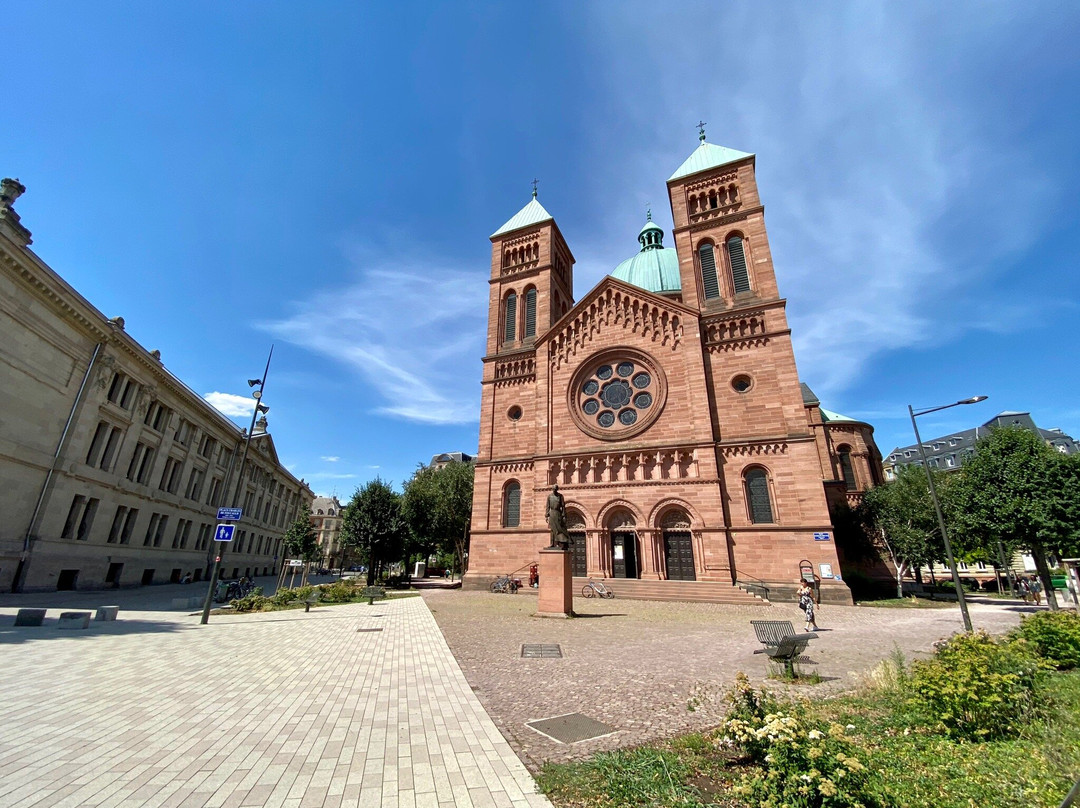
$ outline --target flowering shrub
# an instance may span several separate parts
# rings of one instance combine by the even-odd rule
[[[1080,615],[1073,611],[1048,612],[1039,612],[1024,619],[1018,628],[1013,632],[1013,636],[1026,640],[1040,656],[1046,659],[1061,671],[1080,667]]]
[[[721,746],[739,748],[763,767],[745,776],[736,788],[736,793],[748,803],[765,808],[823,808],[858,807],[873,808],[883,805],[871,788],[871,777],[841,725],[833,724],[824,730],[809,726],[798,714],[798,708],[780,709],[775,697],[763,691],[754,691],[745,675],[740,673],[729,696],[729,716],[715,742]]]
[[[967,634],[959,634],[940,644],[933,658],[914,662],[911,667],[910,685],[920,706],[949,736],[981,740],[1014,735],[1026,724],[1029,717],[1040,704],[1040,685],[1044,668],[1028,643],[1022,639],[997,641],[984,631]]]
[[[335,602],[339,603],[348,602],[354,599],[358,592],[358,587],[352,583],[355,579],[349,578],[330,584],[323,585],[319,587],[321,600],[329,602]]]

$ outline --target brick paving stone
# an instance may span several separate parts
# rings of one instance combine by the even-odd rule
[[[774,688],[792,687],[811,697],[850,689],[898,648],[909,659],[929,654],[933,642],[963,629],[958,607],[907,609],[825,605],[818,609],[819,638],[810,644],[804,671],[817,673],[825,680],[817,686],[785,686],[767,678],[767,660],[752,652],[759,647],[750,619],[789,619],[801,631],[802,614],[794,604],[732,605],[621,600],[575,600],[574,607],[581,617],[569,620],[535,619],[536,595],[525,590],[515,596],[460,590],[428,590],[423,594],[471,687],[510,745],[534,773],[546,762],[581,759],[595,753],[716,727],[723,719],[722,697],[739,670]],[[618,729],[612,736],[563,745],[525,726],[525,722],[579,712]],[[1016,625],[1024,614],[1035,609],[1014,601],[973,601],[969,608],[975,627],[998,633]],[[561,644],[563,659],[521,659],[522,644]],[[479,785],[475,767],[463,772],[467,786]],[[458,750],[456,737],[452,736],[448,748]]]
[[[167,611],[175,587],[157,587],[131,592],[0,595],[0,651],[5,665],[5,688],[0,735],[0,803],[4,808],[65,807],[325,808],[475,804],[525,808],[548,804],[469,686],[423,600],[417,597],[366,604],[262,614],[215,616],[203,627],[197,615]],[[106,602],[122,605],[118,622],[97,622],[75,635],[56,630],[55,617],[61,609]],[[30,604],[48,607],[51,616],[41,628],[13,628],[15,611]]]

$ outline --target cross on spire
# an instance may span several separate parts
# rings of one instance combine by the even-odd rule
[[[534,178],[532,182],[532,198],[535,199],[537,198],[537,189],[538,179]]]
[[[652,221],[651,214],[651,204],[647,202],[647,221]]]
[[[700,120],[698,124],[699,130],[699,140],[703,143],[706,141],[705,128],[706,123]]]

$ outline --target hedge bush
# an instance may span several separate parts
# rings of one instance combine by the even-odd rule
[[[918,708],[947,735],[974,740],[984,740],[1015,735],[1024,727],[1033,713],[1042,703],[1040,689],[1045,666],[1028,643],[1021,639],[996,640],[983,631],[956,635],[940,645],[933,658],[911,663],[910,684]]]
[[[1027,641],[1041,657],[1047,660],[1058,670],[1070,670],[1080,667],[1080,615],[1073,611],[1037,612],[1024,619],[1012,635]]]

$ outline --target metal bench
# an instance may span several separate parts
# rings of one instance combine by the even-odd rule
[[[310,612],[310,607],[317,604],[320,599],[320,595],[318,591],[315,591],[306,598],[301,600],[292,601],[291,605],[303,604],[305,608],[305,613]]]
[[[369,605],[373,605],[374,599],[386,599],[386,591],[385,587],[379,586],[366,586],[361,592],[361,597],[368,599]]]
[[[753,652],[757,654],[765,654],[774,662],[784,664],[785,675],[791,678],[796,677],[794,664],[806,649],[810,641],[819,637],[814,633],[796,633],[791,621],[751,620],[758,640],[764,647]]]

